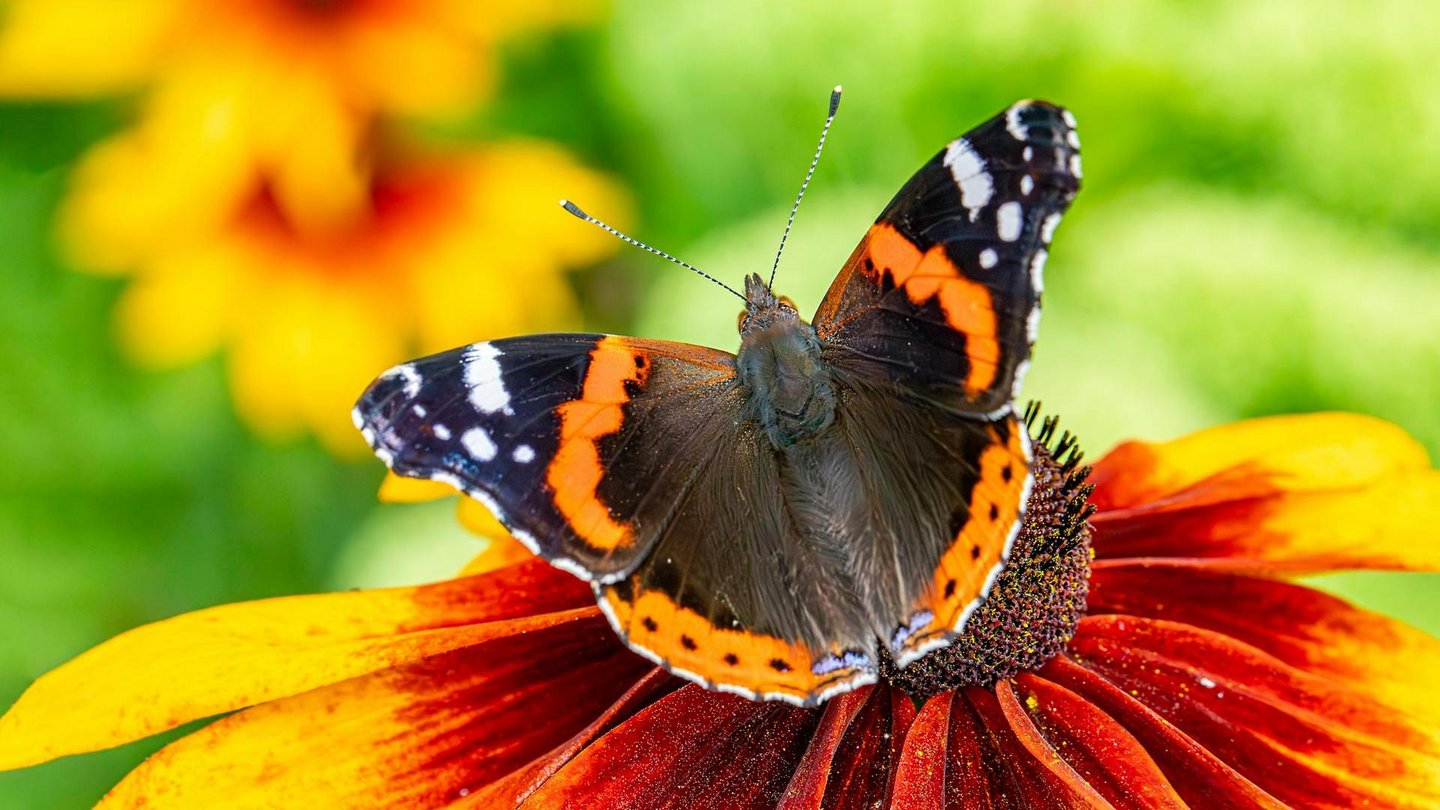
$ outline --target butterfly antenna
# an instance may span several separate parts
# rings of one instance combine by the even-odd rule
[[[563,199],[558,202],[567,212],[580,219],[598,227],[626,242],[688,269],[709,280],[734,295],[745,301],[745,296],[712,276],[685,262],[663,251],[659,250],[622,233],[605,223],[588,215],[572,202]]]
[[[798,208],[815,171],[829,131],[838,110],[842,89],[838,84],[832,91],[827,116],[816,151],[802,183],[802,186],[790,213],[774,262],[767,289],[773,287],[773,283],[783,249],[796,216]]]

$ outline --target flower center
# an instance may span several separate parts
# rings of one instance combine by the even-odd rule
[[[1056,418],[1046,418],[1033,438],[1034,483],[1023,521],[1009,559],[982,605],[970,616],[963,633],[948,646],[927,655],[900,670],[887,654],[882,654],[881,677],[920,700],[940,692],[970,685],[988,686],[1023,671],[1035,669],[1064,650],[1085,610],[1090,562],[1089,495],[1093,487],[1084,483],[1090,468],[1079,466],[1081,456],[1068,432],[1056,438]],[[1037,411],[1033,404],[1026,415],[1027,428],[1034,425]]]

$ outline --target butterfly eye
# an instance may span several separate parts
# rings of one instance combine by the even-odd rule
[[[779,296],[779,302],[782,306],[794,311],[799,311],[794,301],[787,296]]]
[[[737,330],[743,331],[745,322],[748,316],[748,309],[739,311],[737,318]]]

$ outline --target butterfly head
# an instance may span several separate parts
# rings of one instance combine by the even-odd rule
[[[781,323],[788,322],[803,324],[793,300],[785,296],[776,296],[759,274],[752,273],[745,280],[745,294],[746,308],[739,313],[737,324],[742,338],[758,330],[764,330]]]
[[[834,394],[828,369],[822,359],[820,342],[813,327],[800,318],[793,302],[787,298],[774,295],[758,273],[746,278],[746,310],[740,314],[741,347],[737,357],[737,372],[748,395],[747,416],[759,424],[778,449],[825,429],[833,418]]]

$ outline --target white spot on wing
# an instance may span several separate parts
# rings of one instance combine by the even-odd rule
[[[980,210],[988,205],[994,193],[993,179],[985,167],[985,162],[965,138],[958,138],[950,144],[942,161],[950,170],[953,178],[960,188],[962,205],[968,210],[972,223],[977,218]]]
[[[417,417],[424,418],[428,412],[424,405],[417,403],[412,406],[413,411]]]
[[[523,464],[527,464],[533,461],[536,456],[534,449],[529,444],[521,444],[512,452],[512,457],[515,462]]]
[[[1048,256],[1048,252],[1043,249],[1037,249],[1032,257],[1029,269],[1031,283],[1036,295],[1039,296],[1043,291],[1043,272]]]
[[[1022,102],[1011,106],[1006,113],[1006,128],[1010,135],[1017,140],[1024,141],[1028,139],[1028,129],[1023,123],[1020,118],[1021,111],[1029,106],[1028,103]]]
[[[1073,128],[1079,125],[1074,115],[1067,109],[1061,109],[1061,113],[1062,119],[1066,125]]]
[[[1034,180],[1029,174],[1022,176],[1020,183],[1020,188],[1022,195],[1028,195],[1033,191],[1034,185]]]
[[[998,262],[998,255],[994,249],[986,248],[979,255],[979,260],[981,267],[986,269],[993,268]]]
[[[432,426],[432,431],[435,436],[443,441],[447,441],[451,439],[452,435],[448,427],[443,424],[437,423]]]
[[[1022,159],[1027,163],[1033,161],[1033,149],[1029,146],[1025,146],[1022,152]]]
[[[1077,131],[1073,129],[1071,129],[1066,132],[1066,141],[1071,147],[1077,150],[1081,148],[1080,140]]]
[[[476,427],[465,431],[461,437],[461,443],[470,455],[479,461],[486,462],[493,460],[497,452],[497,447],[489,435],[483,428]]]
[[[382,375],[382,379],[398,377],[403,378],[403,393],[408,398],[412,398],[418,395],[423,378],[412,364],[406,363],[392,368]]]
[[[464,357],[465,368],[464,381],[469,390],[469,401],[479,410],[485,413],[494,413],[504,410],[508,413],[510,397],[504,385],[502,372],[498,359],[502,353],[487,341],[470,346],[466,351]]]
[[[1061,219],[1061,214],[1057,212],[1049,215],[1043,220],[1040,233],[1041,239],[1045,244],[1049,244],[1053,239],[1054,233]]]
[[[1017,365],[1014,375],[1011,398],[1012,400],[1017,399],[1022,388],[1024,377],[1028,374],[1028,370],[1030,365],[1030,361],[1028,358],[1020,361]]]
[[[1022,210],[1020,204],[1014,200],[1003,204],[999,208],[997,214],[997,230],[999,238],[1004,241],[1011,242],[1016,241],[1020,235],[1022,224]]]
[[[1039,306],[1034,306],[1027,317],[1026,322],[1026,332],[1028,342],[1032,345],[1036,342],[1038,335],[1038,328],[1041,310]]]
[[[1070,156],[1069,165],[1069,169],[1071,174],[1078,179],[1083,177],[1081,165],[1081,159],[1079,153],[1075,153]]]

